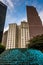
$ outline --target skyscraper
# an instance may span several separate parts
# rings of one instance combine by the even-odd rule
[[[31,6],[27,6],[27,20],[29,25],[29,29],[30,39],[38,35],[39,35],[43,34],[42,26],[42,22],[39,16],[35,7]]]
[[[30,40],[29,33],[29,27],[27,22],[23,21],[23,23],[22,21],[20,25],[15,24],[17,23],[11,24],[9,24],[8,35],[7,37],[7,41],[6,44],[7,42],[6,49],[19,48],[26,48],[27,43],[28,45],[28,40]]]
[[[22,23],[21,21],[21,48],[26,48],[26,44],[27,46],[29,39],[30,41],[29,31],[29,27],[28,23],[23,21]]]
[[[6,14],[7,6],[1,2],[0,3],[0,44],[2,42],[2,38],[4,27]]]
[[[17,25],[15,24],[9,24],[9,28],[8,32],[7,41],[6,49],[16,48],[17,44],[16,45],[17,39],[17,34],[16,36],[17,31],[16,33],[17,29]]]

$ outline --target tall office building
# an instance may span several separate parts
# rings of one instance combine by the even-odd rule
[[[9,27],[7,39],[7,42],[6,49],[19,48],[26,48],[27,43],[28,45],[28,40],[30,39],[29,34],[29,27],[27,22],[24,21],[20,23],[22,24],[18,26],[17,24],[10,24]]]
[[[43,34],[42,26],[42,22],[39,16],[35,7],[31,6],[27,6],[27,18],[29,26],[29,29],[30,39],[36,36],[36,35],[40,35]]]
[[[26,48],[26,44],[27,46],[29,39],[30,41],[29,30],[29,26],[27,22],[21,22],[21,48]]]
[[[2,39],[4,27],[6,14],[7,6],[1,2],[0,3],[0,44],[2,41]]]
[[[16,48],[17,44],[16,46],[17,40],[17,34],[16,36],[17,30],[16,32],[17,28],[17,25],[15,24],[9,24],[9,28],[8,33],[7,42],[6,49]]]

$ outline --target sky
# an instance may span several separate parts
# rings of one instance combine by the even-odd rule
[[[4,30],[7,30],[8,28],[10,23],[17,23],[18,25],[22,22],[20,21],[25,21],[23,20],[27,21],[27,16],[26,9],[26,5],[31,6],[37,7],[36,8],[40,17],[42,21],[43,24],[43,0],[0,0],[1,1],[6,5],[7,5],[7,10],[6,17]]]

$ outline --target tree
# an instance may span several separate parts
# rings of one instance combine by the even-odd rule
[[[39,35],[35,37],[28,42],[30,42],[30,46],[28,43],[28,48],[32,48],[41,50],[42,52],[43,48],[43,34],[41,35],[39,37]]]
[[[0,55],[5,49],[6,48],[2,45],[0,45]]]

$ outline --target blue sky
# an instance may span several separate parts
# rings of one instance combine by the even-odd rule
[[[37,10],[42,21],[43,23],[43,0],[0,0],[1,1],[5,4],[7,5],[7,11],[5,23],[5,29],[7,29],[10,23],[15,23],[20,24],[22,22],[20,21],[26,20],[27,22],[27,18],[26,14],[27,16],[26,11],[26,5],[33,6],[35,6]]]

